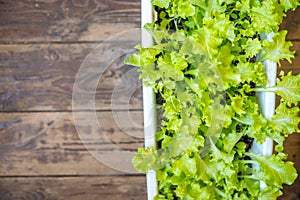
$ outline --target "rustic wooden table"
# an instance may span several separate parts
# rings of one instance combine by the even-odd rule
[[[146,199],[146,184],[144,175],[118,171],[106,166],[93,157],[82,143],[76,131],[72,111],[72,90],[76,74],[83,60],[95,46],[115,34],[130,29],[140,27],[140,0],[117,1],[113,0],[88,0],[84,1],[76,0],[22,0],[16,1],[0,0],[0,200],[25,199],[35,199],[68,200],[84,199],[91,200]],[[111,105],[111,98],[114,83],[130,68],[120,64],[107,71],[105,77],[97,89],[95,107],[98,118],[101,122],[104,133],[109,136],[113,143],[129,151],[134,151],[139,147],[143,146],[143,139],[125,134],[114,120]],[[286,71],[291,69],[296,73],[300,73],[300,8],[295,12],[289,14],[282,26],[290,31],[288,37],[294,44],[293,49],[298,51],[292,65],[282,62],[282,69]],[[120,99],[117,108],[113,112],[125,112],[129,109],[135,121],[142,126],[142,101],[141,88],[139,88],[132,97],[128,104]],[[289,160],[294,161],[300,173],[300,134],[294,134],[286,141],[286,150],[289,154]],[[299,199],[300,187],[300,177],[294,185],[285,188],[283,199],[292,200]],[[90,142],[87,148],[90,150],[96,147],[110,152],[105,143],[96,143]],[[91,108],[83,107],[75,112],[90,114]],[[141,128],[131,128],[135,135],[143,134]],[[86,129],[88,135],[92,130],[87,124]],[[91,79],[83,80],[87,83],[95,80]],[[85,91],[83,85],[83,96]]]

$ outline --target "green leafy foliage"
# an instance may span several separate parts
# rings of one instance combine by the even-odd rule
[[[259,171],[253,175],[254,178],[263,179],[264,182],[268,185],[274,185],[278,187],[279,189],[284,183],[290,185],[291,185],[297,177],[296,170],[293,166],[293,162],[283,162],[280,158],[280,157],[273,155],[269,157],[266,157],[258,155],[253,154],[249,154],[252,159],[259,164]],[[268,191],[268,188],[264,189]]]
[[[171,1],[172,0],[152,0],[152,4],[162,8],[168,8]]]
[[[299,74],[295,76],[290,72],[285,76],[283,72],[280,73],[281,77],[282,78],[278,79],[277,84],[276,86],[265,88],[258,88],[254,90],[256,91],[263,92],[274,92],[280,96],[288,105],[294,104],[298,104],[298,103],[300,100],[300,74]]]
[[[276,86],[266,88],[267,78],[263,63],[267,60],[279,63],[282,59],[291,62],[294,52],[290,51],[291,43],[285,41],[286,31],[279,31],[279,25],[287,10],[294,9],[299,5],[299,0],[193,0],[189,1],[179,0],[152,0],[153,5],[157,5],[159,20],[144,26],[152,34],[154,43],[152,47],[144,48],[137,46],[139,53],[131,56],[125,63],[139,67],[144,84],[152,87],[158,96],[162,99],[159,107],[162,111],[160,128],[156,135],[157,146],[145,149],[141,148],[133,159],[133,163],[137,170],[146,173],[150,170],[155,170],[157,175],[159,194],[154,199],[169,199],[196,200],[219,199],[268,200],[275,199],[281,195],[282,184],[292,184],[298,175],[292,163],[285,161],[286,156],[283,152],[283,143],[286,137],[293,132],[299,131],[298,126],[300,119],[298,115],[300,109],[296,106],[300,100],[300,75],[281,74]],[[266,119],[260,111],[255,92],[273,92],[281,97],[280,103],[271,119]],[[268,136],[277,142],[276,150],[278,154],[267,157],[253,154],[250,149],[252,139],[262,144]],[[260,35],[274,32],[272,41],[264,39]],[[259,188],[262,180],[266,185],[265,189]],[[253,168],[253,164],[260,169]]]
[[[274,124],[272,126],[274,130],[280,133],[286,133],[286,134],[295,132],[299,132],[298,125],[300,121],[300,119],[298,116],[299,110],[300,112],[299,107],[291,107],[293,108],[288,107],[285,103],[281,103],[276,109],[276,114],[273,116],[271,121],[269,122]]]
[[[286,11],[290,9],[295,9],[298,5],[299,7],[300,3],[298,0],[280,0],[280,3],[284,9]]]
[[[269,60],[274,62],[278,62],[283,59],[287,59],[290,63],[292,58],[294,57],[294,52],[292,52],[288,49],[292,46],[292,43],[290,42],[286,42],[285,39],[287,32],[288,31],[280,31],[273,36],[273,41],[264,40],[263,42],[264,48],[265,46],[265,51],[263,51],[262,56],[263,57],[259,59]]]

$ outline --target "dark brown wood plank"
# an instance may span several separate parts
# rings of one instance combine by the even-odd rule
[[[98,124],[91,124],[94,122],[89,112],[71,113],[59,113],[55,112],[49,113],[0,113],[0,176],[41,175],[88,175],[123,174],[130,172],[133,168],[131,164],[131,158],[121,156],[123,152],[133,155],[138,147],[143,147],[143,131],[142,112],[128,112],[98,112],[95,119]],[[129,167],[126,171],[117,166]],[[116,161],[121,163],[111,164],[110,161]]]
[[[290,135],[285,142],[285,151],[288,155],[288,160],[294,162],[295,164],[295,166],[299,174],[300,174],[300,133],[295,133],[291,135]],[[298,176],[294,184],[290,186],[285,185],[284,188],[284,192],[283,196],[278,199],[283,200],[298,200],[300,197],[300,176],[298,175]]]
[[[32,200],[83,200],[81,199],[91,200],[146,200],[146,185],[144,176],[107,176],[103,177],[85,177],[63,178],[0,178],[0,200],[11,200],[15,199]]]
[[[38,42],[63,41],[98,41],[103,40],[117,33],[130,29],[140,27],[140,1],[136,0],[121,1],[109,0],[89,0],[85,1],[75,0],[50,0],[52,1],[41,0],[37,1],[27,0],[12,1],[8,0],[0,0],[0,42],[4,43],[29,41]]]
[[[123,64],[124,58],[132,53],[125,53],[120,57],[112,57],[109,65],[103,61],[101,57],[91,56],[90,52],[95,48],[93,52],[102,47],[100,42],[100,46],[96,44],[52,44],[30,45],[0,45],[0,110],[3,111],[62,110],[72,110],[72,98],[74,82],[77,75],[83,74],[78,83],[77,97],[86,99],[84,104],[76,108],[79,109],[105,110],[114,109],[142,109],[142,100],[141,83],[138,78],[138,74],[133,72],[134,68]],[[130,42],[128,43],[114,43],[110,46],[118,46],[118,48],[123,48],[123,44],[125,45],[124,49],[132,48],[134,44]],[[83,69],[83,62],[87,66],[91,66],[88,74],[81,73],[78,69]],[[113,49],[108,49],[106,53],[114,55]],[[90,103],[95,101],[95,106]],[[92,96],[88,96],[95,94],[95,98]],[[98,89],[95,91],[93,86]]]
[[[289,11],[283,21],[280,27],[282,29],[288,30],[287,40],[299,40],[300,38],[300,7],[299,7],[294,11]]]

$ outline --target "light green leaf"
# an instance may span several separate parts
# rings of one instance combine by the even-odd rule
[[[225,152],[219,149],[218,148],[214,143],[211,138],[209,138],[211,147],[213,154],[212,154],[214,158],[213,157],[213,161],[218,162],[222,161],[221,160],[227,163],[231,163],[232,162],[234,158],[232,154]]]
[[[253,63],[245,62],[247,63],[241,62],[237,65],[239,72],[239,73],[241,77],[241,81],[244,82],[244,81],[249,82],[253,82],[257,84],[258,86],[263,85],[265,85],[267,79],[266,78],[266,74],[264,71],[264,65],[261,63]]]
[[[134,157],[132,161],[133,166],[139,171],[145,173],[147,173],[153,166],[156,158],[156,153],[154,148],[146,148],[148,149],[139,148],[137,153]]]
[[[282,195],[282,193],[279,189],[275,188],[267,188],[263,190],[258,196],[258,200],[277,200],[278,197]]]
[[[221,44],[222,40],[221,38],[215,37],[213,33],[211,32],[212,30],[205,27],[194,32],[194,34],[190,37],[190,41],[193,43],[193,47],[192,52],[193,50],[194,54],[206,55],[210,55],[212,59],[213,56],[218,54],[218,46]]]
[[[152,0],[152,4],[162,8],[168,8],[171,1],[172,0]]]
[[[300,74],[294,76],[290,73],[289,73],[285,76],[282,75],[281,80],[278,81],[276,86],[271,89],[271,90],[275,91],[275,93],[279,95],[290,104],[293,103],[298,104],[298,103],[300,100]]]
[[[296,75],[292,75],[292,73],[291,72],[286,75],[285,76],[283,72],[281,74],[280,72],[281,78],[277,80],[277,85],[272,87],[266,88],[256,88],[255,91],[260,92],[274,92],[278,95],[282,97],[283,100],[287,102],[288,105],[294,104],[298,104],[298,103],[300,100],[300,74]]]
[[[272,126],[276,133],[277,132],[282,133],[286,136],[295,132],[299,131],[298,126],[300,122],[300,118],[298,115],[298,114],[300,110],[298,106],[293,107],[289,108],[285,103],[281,103],[276,109],[275,114],[272,118],[270,122],[272,123]]]
[[[289,50],[292,45],[292,43],[290,42],[286,42],[285,38],[286,38],[287,31],[283,30],[279,32],[274,34],[273,39],[273,41],[264,40],[263,43],[263,48],[262,57],[258,59],[261,61],[265,60],[269,60],[274,62],[278,62],[278,64],[280,60],[286,59],[290,62],[291,62],[291,58],[294,58],[294,52]]]
[[[288,9],[292,9],[293,10],[297,8],[298,5],[299,7],[300,3],[299,0],[280,0],[280,4],[283,6],[285,11],[290,10]]]
[[[286,184],[290,185],[294,182],[297,177],[297,172],[293,165],[295,165],[291,162],[285,162],[280,159],[273,154],[273,155],[269,157],[253,154],[248,153],[248,155],[258,163],[261,171],[262,171],[265,183],[268,185],[274,185],[279,188],[281,188],[282,184]]]
[[[191,16],[195,14],[195,7],[187,1],[183,1],[179,4],[178,9],[178,13],[180,17],[185,18]]]
[[[236,113],[240,115],[242,115],[247,112],[243,109],[244,102],[244,98],[240,96],[235,96],[231,98],[231,106]]]
[[[224,45],[226,46],[222,46],[220,50],[217,58],[220,63],[224,66],[226,66],[224,67],[230,66],[234,58],[233,52],[231,52],[231,47],[228,45]]]
[[[254,38],[256,39],[248,39],[246,45],[243,46],[244,50],[245,48],[246,55],[250,57],[250,58],[257,55],[262,48],[261,43],[258,38]]]
[[[231,86],[237,86],[241,81],[241,74],[240,74],[238,69],[234,67],[230,67],[218,66],[218,73],[221,75],[223,84],[226,87],[224,88],[229,88]]]
[[[197,172],[197,160],[196,162],[195,158],[191,158],[186,154],[185,154],[178,159],[173,162],[172,166],[172,170],[175,175],[179,175],[183,172],[185,175],[186,176],[195,176]]]
[[[231,152],[233,148],[241,138],[242,137],[244,133],[242,132],[232,132],[234,133],[229,133],[223,140],[224,150],[229,153],[230,152]]]

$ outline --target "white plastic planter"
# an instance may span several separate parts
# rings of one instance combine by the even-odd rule
[[[155,95],[153,89],[148,87],[143,86],[143,98],[144,121],[145,147],[155,146],[156,120],[155,103]],[[271,92],[263,92],[258,94],[260,104],[260,108],[263,115],[268,119],[270,119],[274,113],[275,109],[275,94]],[[142,16],[141,25],[143,28],[145,24],[154,21],[154,12],[152,7],[151,0],[143,0],[141,10]],[[255,140],[253,143],[252,150],[253,153],[260,154],[266,156],[272,155],[273,149],[273,141],[269,138],[267,138],[266,142],[262,144],[258,144]],[[150,171],[146,176],[147,186],[147,190],[148,200],[152,200],[156,196],[158,192],[157,187],[156,175],[155,171]],[[268,77],[268,81],[267,86],[273,86],[276,84],[277,68],[277,64],[272,62],[265,62],[265,70]],[[148,47],[152,45],[152,38],[150,34],[146,33],[146,31],[142,31],[142,41],[141,43],[143,47]],[[265,36],[265,39],[271,40],[272,34]],[[261,189],[265,188],[265,184],[261,182]]]

